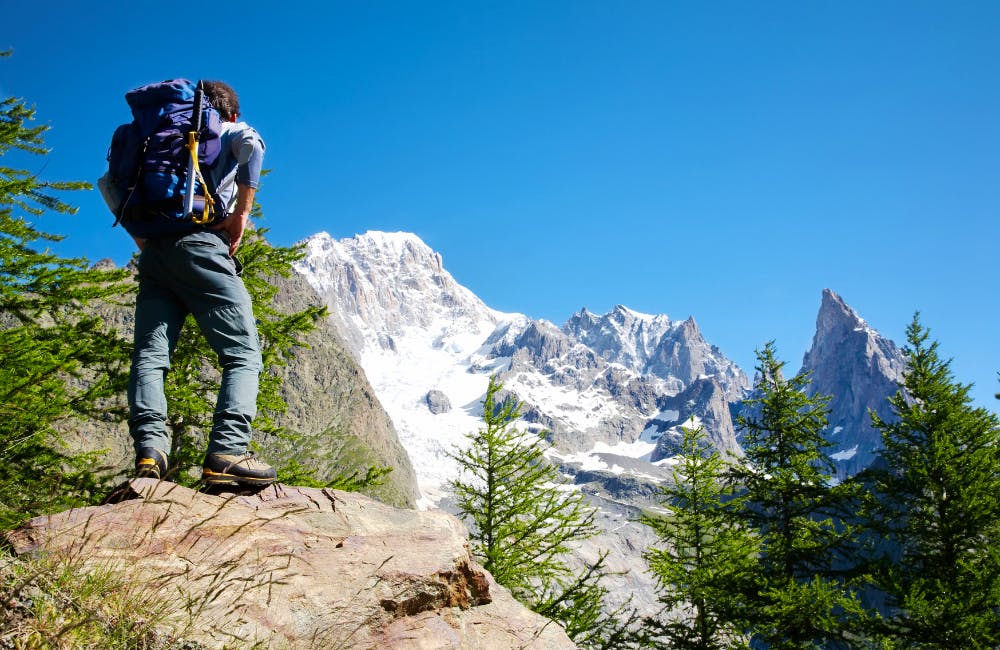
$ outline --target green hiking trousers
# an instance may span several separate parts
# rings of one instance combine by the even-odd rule
[[[129,426],[136,449],[151,447],[170,453],[171,440],[166,428],[167,406],[163,386],[185,317],[191,313],[218,359],[222,375],[207,452],[238,455],[245,451],[250,440],[251,423],[256,414],[256,403],[262,362],[259,340],[249,294],[237,272],[235,260],[229,255],[226,234],[218,232],[199,230],[182,236],[164,237],[149,240],[138,258],[138,291],[135,308],[135,334],[128,393],[130,411]]]

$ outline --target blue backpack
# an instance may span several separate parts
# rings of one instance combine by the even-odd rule
[[[121,223],[132,236],[144,238],[189,232],[221,221],[225,212],[222,202],[206,176],[220,155],[222,122],[218,113],[204,96],[200,87],[185,79],[174,79],[141,87],[126,93],[125,98],[132,111],[133,121],[118,127],[114,132],[108,153],[109,179],[123,199],[117,211],[115,224]],[[197,149],[197,156],[192,156],[191,149]]]

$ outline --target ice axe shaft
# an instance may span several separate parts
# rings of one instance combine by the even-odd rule
[[[194,95],[194,106],[191,123],[191,130],[188,134],[187,146],[191,152],[191,157],[188,162],[187,173],[187,184],[184,199],[184,214],[189,215],[194,211],[195,187],[197,182],[195,170],[195,161],[198,154],[198,140],[201,128],[203,108],[203,99],[204,95],[201,82],[199,82]]]

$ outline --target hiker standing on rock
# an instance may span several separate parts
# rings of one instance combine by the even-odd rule
[[[106,202],[139,247],[134,347],[128,389],[129,427],[136,449],[136,475],[166,479],[172,439],[166,429],[167,405],[163,386],[185,317],[190,312],[219,359],[222,377],[201,479],[210,484],[268,485],[276,479],[275,470],[248,451],[263,361],[251,301],[240,275],[242,267],[234,257],[247,226],[262,166],[265,145],[256,131],[241,120],[238,97],[230,86],[218,81],[191,82],[179,79],[138,88],[125,95],[136,120],[116,130],[109,153],[109,171],[98,183]]]

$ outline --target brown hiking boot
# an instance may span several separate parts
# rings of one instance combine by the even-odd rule
[[[233,483],[245,485],[264,486],[271,484],[276,480],[276,472],[274,468],[256,458],[254,452],[248,452],[236,455],[218,454],[207,454],[203,466],[202,481],[207,484],[229,484]]]

